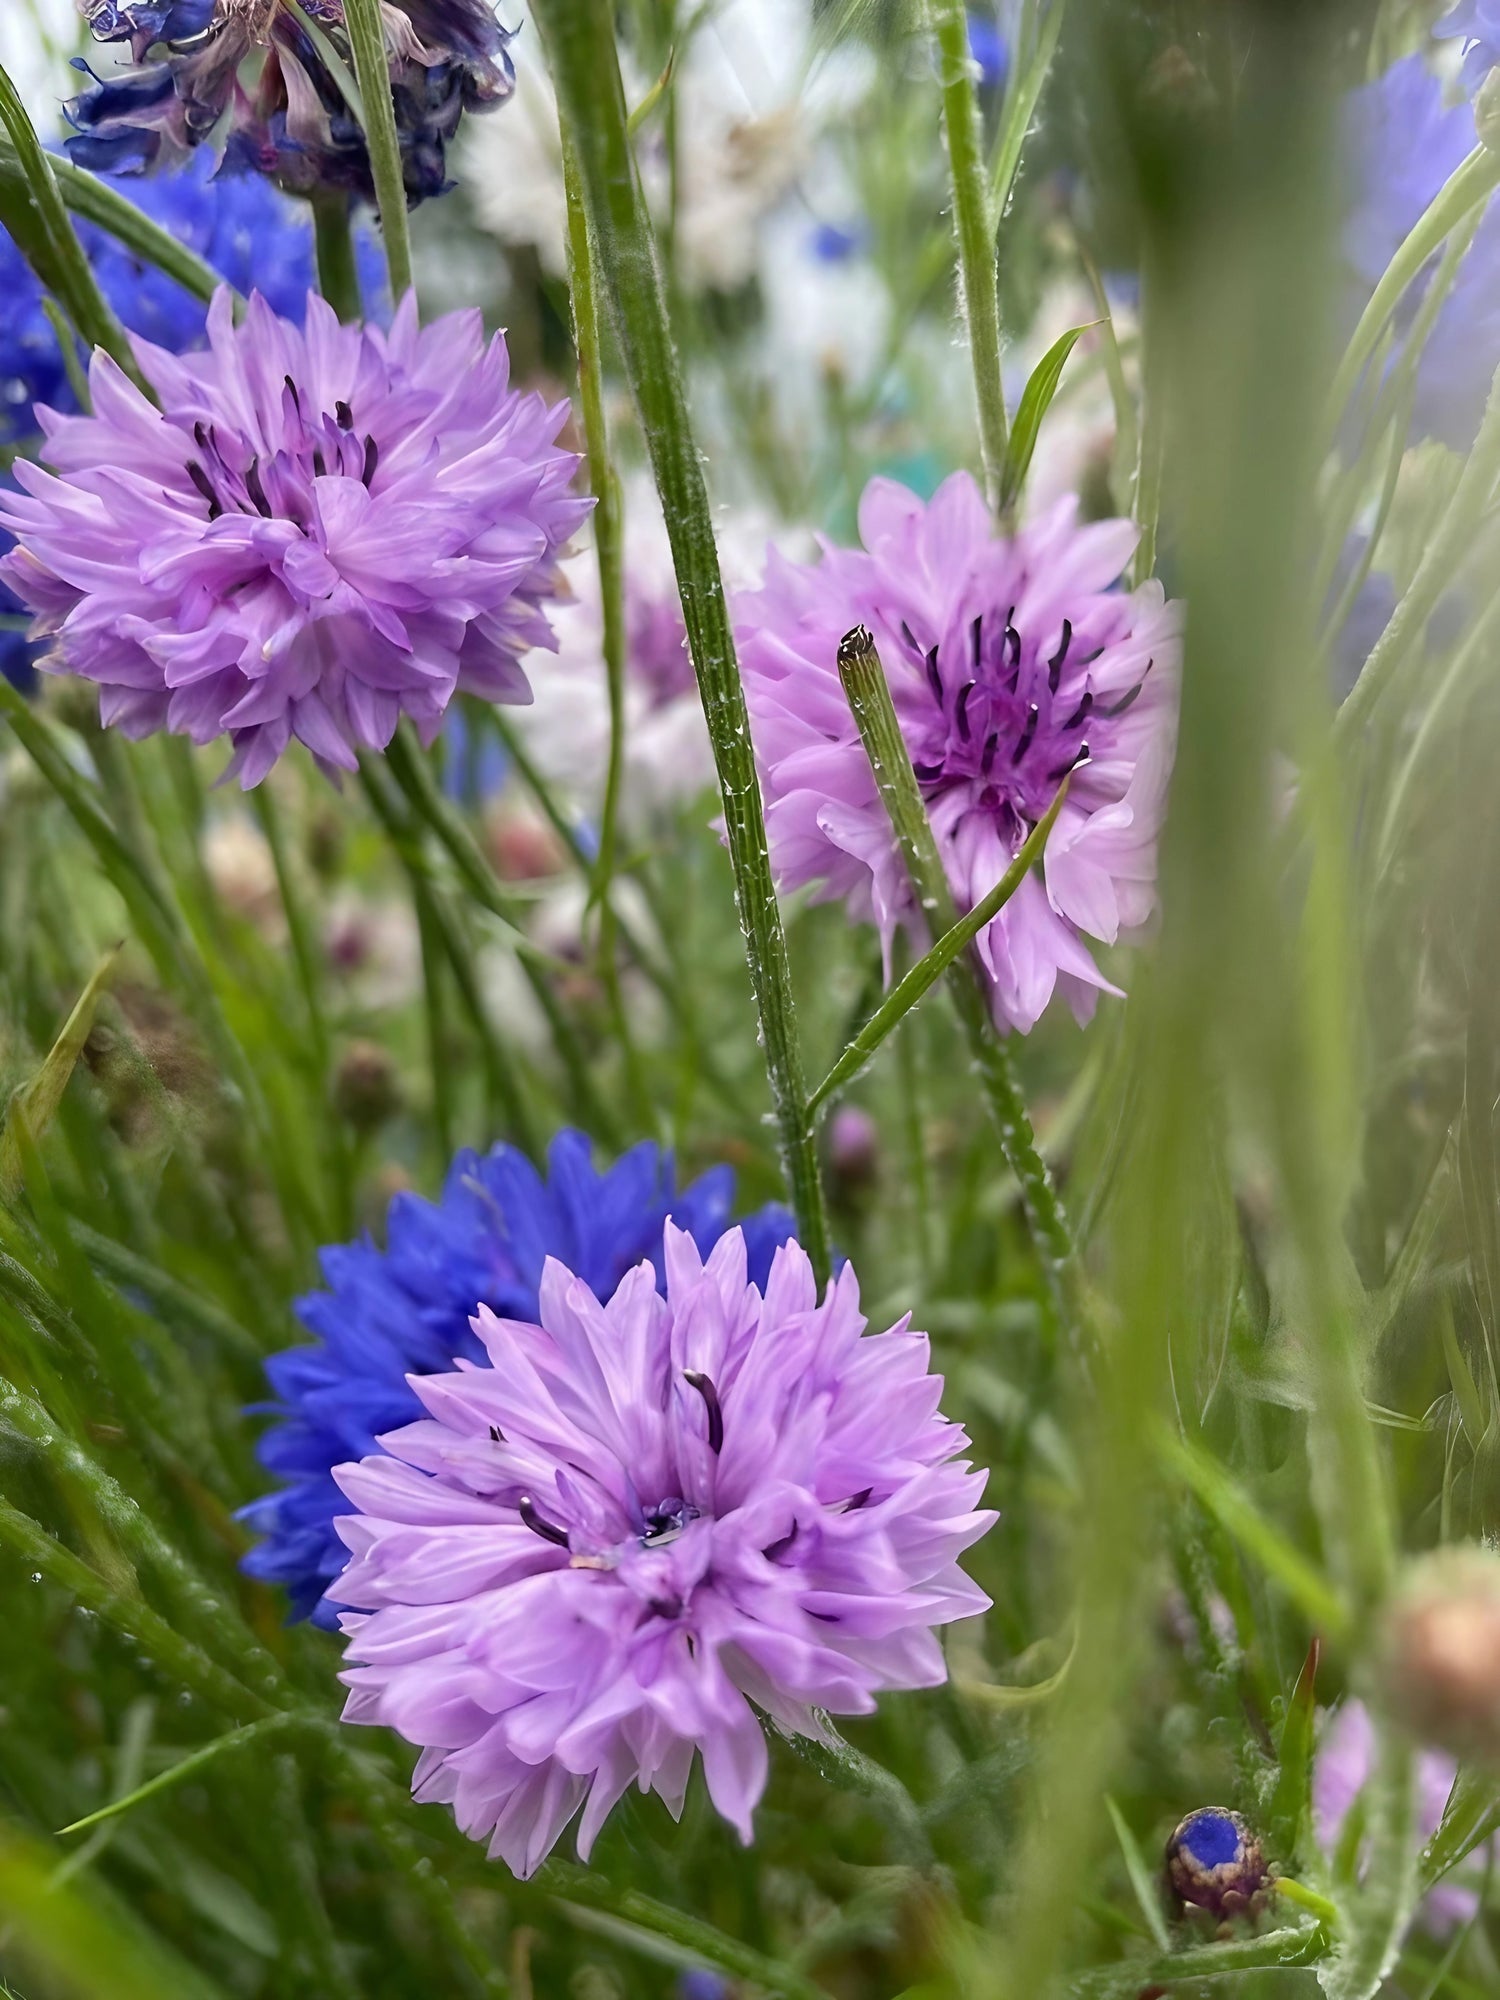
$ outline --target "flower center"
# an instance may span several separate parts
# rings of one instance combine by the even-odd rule
[[[923,645],[907,623],[901,625],[902,642],[921,668],[932,705],[917,716],[910,731],[915,775],[929,800],[957,785],[966,786],[982,809],[1033,824],[1041,817],[1064,776],[1090,760],[1090,737],[1125,712],[1140,694],[1146,675],[1121,698],[1105,706],[1097,703],[1088,672],[1104,649],[1078,656],[1072,623],[1064,618],[1058,643],[1044,656],[1035,636],[1016,629],[1014,606],[974,617],[959,659],[953,646]]]
[[[192,432],[199,454],[186,462],[187,476],[207,504],[210,523],[229,513],[288,519],[305,530],[310,512],[312,480],[332,475],[358,478],[368,490],[379,466],[380,449],[372,434],[357,435],[350,404],[340,399],[331,418],[325,411],[311,422],[304,416],[300,394],[291,375],[285,376],[283,442],[273,453],[262,454],[238,431],[225,435],[216,424],[196,421]]]

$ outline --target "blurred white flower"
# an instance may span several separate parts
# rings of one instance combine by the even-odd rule
[[[202,841],[203,865],[217,897],[271,942],[280,942],[286,935],[285,920],[272,853],[264,834],[244,810],[232,810],[215,815],[208,823]]]
[[[328,962],[356,1007],[376,1011],[398,1008],[415,999],[421,989],[421,944],[411,903],[405,898],[374,899],[348,884],[337,891],[328,905],[323,928],[323,943]]]
[[[711,751],[686,643],[668,539],[653,486],[644,474],[625,481],[626,748],[620,822],[629,836],[639,836],[663,815],[709,789],[715,777]],[[535,701],[509,713],[537,766],[580,819],[597,826],[604,799],[610,740],[607,676],[602,652],[602,622],[595,551],[589,546],[563,564],[575,596],[551,614],[559,651],[531,676]],[[741,511],[716,523],[726,588],[748,583],[759,574],[771,525],[762,518]]]
[[[679,275],[690,288],[736,289],[757,273],[759,225],[790,191],[807,156],[806,117],[797,97],[807,58],[810,13],[805,0],[728,0],[694,31],[673,75],[678,150],[676,248]],[[546,271],[557,277],[566,271],[566,219],[555,94],[534,31],[515,42],[517,88],[501,116],[467,125],[463,170],[481,223],[505,243],[534,246]],[[659,220],[667,215],[672,178],[660,110],[636,140],[646,196]],[[643,99],[652,81],[627,68],[625,89],[632,104]]]
[[[11,78],[44,139],[61,129],[61,101],[76,94],[79,82],[67,64],[83,41],[83,24],[74,0],[5,0],[0,9],[0,63]]]

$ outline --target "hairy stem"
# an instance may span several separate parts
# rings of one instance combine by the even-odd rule
[[[609,0],[543,0],[536,11],[549,44],[564,125],[576,147],[590,223],[588,240],[618,327],[625,364],[648,445],[670,538],[688,638],[715,758],[741,926],[744,934],[785,1171],[802,1245],[822,1281],[830,1268],[826,1218],[804,1081],[786,943],[774,887],[748,717],[720,573],[705,482],[668,320],[649,217],[635,176]]]

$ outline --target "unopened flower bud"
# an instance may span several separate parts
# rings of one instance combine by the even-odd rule
[[[564,864],[565,854],[558,836],[547,822],[525,808],[507,807],[493,814],[486,828],[487,845],[497,873],[504,881],[529,881],[547,878],[559,872]]]
[[[1221,1920],[1256,1912],[1264,1898],[1268,1880],[1261,1841],[1241,1815],[1220,1807],[1196,1810],[1178,1825],[1167,1845],[1166,1860],[1169,1885],[1178,1903],[1203,1909]]]
[[[1500,1764],[1500,1558],[1475,1546],[1440,1552],[1413,1564],[1386,1617],[1384,1665],[1386,1695],[1392,1713],[1419,1739],[1463,1757]]]
[[[378,1043],[363,1039],[351,1043],[338,1064],[333,1087],[334,1104],[339,1113],[357,1133],[370,1134],[389,1120],[401,1106],[401,1089],[396,1067],[387,1051]]]

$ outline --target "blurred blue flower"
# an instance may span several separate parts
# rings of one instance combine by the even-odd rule
[[[819,262],[832,264],[847,261],[861,249],[869,233],[858,225],[847,227],[824,221],[815,225],[809,241],[812,254]]]
[[[1500,64],[1500,0],[1459,0],[1459,4],[1436,25],[1433,31],[1439,39],[1463,38],[1465,46],[1462,74],[1464,85],[1471,95],[1476,92],[1492,68]]]
[[[178,172],[147,180],[130,179],[113,184],[164,230],[201,257],[240,292],[258,288],[278,314],[301,322],[307,293],[316,285],[315,253],[309,211],[256,178],[214,177],[211,158],[200,152]],[[43,291],[9,234],[0,232],[0,445],[12,445],[36,431],[31,405],[38,401],[69,412],[76,409],[58,343],[42,307]],[[145,264],[114,237],[86,222],[78,231],[107,298],[126,328],[175,353],[191,348],[203,338],[208,306],[153,266]],[[378,243],[363,231],[356,240],[360,279],[367,299],[379,298],[384,269]]]
[[[1344,252],[1351,279],[1345,317],[1351,327],[1410,230],[1475,143],[1474,117],[1468,104],[1446,105],[1442,83],[1420,56],[1410,56],[1350,96],[1346,109],[1346,154],[1352,193],[1344,234]],[[1432,328],[1417,374],[1413,419],[1413,438],[1434,437],[1457,450],[1466,450],[1473,440],[1500,352],[1500,209],[1490,207]],[[1410,327],[1431,270],[1410,289],[1396,322],[1398,333]],[[1500,0],[1493,0],[1496,18],[1500,21]]]
[[[730,2000],[732,1989],[723,1975],[707,1968],[691,1968],[681,1974],[677,1987],[677,2000]]]
[[[1007,38],[993,13],[970,10],[968,17],[969,44],[971,55],[979,67],[981,88],[996,91],[1003,89],[1007,80],[1010,52]]]
[[[338,1615],[322,1596],[349,1559],[331,1523],[350,1508],[332,1477],[332,1468],[374,1453],[379,1436],[423,1414],[406,1376],[448,1370],[457,1359],[486,1359],[468,1323],[481,1301],[502,1317],[535,1320],[543,1264],[555,1256],[606,1301],[629,1270],[649,1258],[663,1286],[662,1234],[669,1215],[706,1253],[730,1225],[735,1176],[729,1167],[716,1167],[676,1193],[671,1157],[651,1141],[640,1143],[602,1174],[593,1167],[587,1136],[567,1129],[553,1138],[545,1180],[516,1149],[500,1145],[483,1158],[468,1150],[456,1156],[438,1203],[407,1193],[391,1202],[383,1252],[369,1238],[324,1249],[321,1265],[328,1288],[299,1300],[297,1312],[315,1340],[271,1357],[265,1369],[278,1401],[262,1407],[280,1419],[260,1439],[256,1455],[285,1484],[241,1511],[261,1541],[243,1560],[247,1574],[288,1587],[293,1615],[335,1629]],[[772,1205],[743,1220],[751,1281],[764,1287],[774,1252],[793,1232],[791,1212]]]

